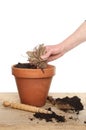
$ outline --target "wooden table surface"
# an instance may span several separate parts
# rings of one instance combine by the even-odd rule
[[[44,120],[33,119],[33,121],[29,119],[33,118],[33,113],[20,110],[13,109],[11,108],[7,108],[2,105],[3,101],[7,100],[10,101],[20,102],[19,97],[17,93],[0,93],[0,130],[86,130],[86,124],[83,122],[86,121],[86,93],[51,93],[48,95],[52,95],[54,97],[58,98],[62,98],[66,96],[72,97],[73,96],[77,96],[81,98],[81,101],[84,106],[84,110],[80,111],[79,115],[77,115],[73,113],[66,113],[60,110],[57,110],[57,108],[54,108],[51,104],[47,103],[46,104],[43,108],[46,108],[51,106],[51,108],[57,112],[58,112],[62,115],[66,115],[65,116],[68,120],[65,122],[64,123],[60,122],[47,122]],[[73,120],[69,119],[70,116],[73,116],[74,118]]]

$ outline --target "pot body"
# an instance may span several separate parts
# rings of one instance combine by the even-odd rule
[[[16,65],[12,66],[12,73],[15,77],[16,83],[18,89],[19,95],[21,102],[22,103],[31,105],[40,107],[45,105],[49,90],[52,79],[53,75],[54,77],[55,71],[55,67],[51,65],[48,65],[48,66],[46,69],[45,68],[43,73],[41,69],[29,69],[17,68],[14,66]]]

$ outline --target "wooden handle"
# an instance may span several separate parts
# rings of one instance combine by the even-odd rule
[[[27,111],[35,113],[37,112],[42,113],[51,114],[52,112],[48,110],[37,107],[33,106],[20,103],[13,103],[15,102],[10,103],[9,101],[4,101],[3,104],[5,107],[10,107],[16,109]]]

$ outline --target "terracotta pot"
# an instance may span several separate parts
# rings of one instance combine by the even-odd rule
[[[44,105],[45,105],[49,90],[52,78],[55,74],[55,67],[51,65],[47,65],[49,66],[45,69],[44,70],[44,74],[41,69],[28,69],[20,68],[16,68],[14,64],[12,67],[12,73],[15,77],[16,82],[20,98],[21,102],[22,103],[31,105],[36,106],[40,106],[40,107]]]

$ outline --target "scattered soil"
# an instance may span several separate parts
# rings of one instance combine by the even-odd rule
[[[48,96],[47,99],[47,103],[51,103],[51,105],[53,105],[51,108],[50,106],[47,110],[51,111],[51,114],[48,114],[36,112],[37,113],[33,114],[33,118],[30,119],[32,122],[35,118],[41,120],[39,121],[44,120],[47,122],[51,122],[54,123],[55,121],[58,122],[66,122],[70,120],[72,120],[77,121],[78,119],[77,113],[78,114],[80,113],[78,112],[84,109],[83,103],[82,105],[81,100],[80,98],[76,96],[70,97],[67,96],[63,98],[53,98],[52,96]],[[62,112],[66,114],[61,114],[60,112],[57,113],[60,113],[60,114],[57,115],[56,112],[55,112],[50,109],[54,106],[55,108],[56,107],[58,109],[64,111]],[[70,113],[70,109],[72,111],[72,115],[69,116],[69,117],[65,115],[68,114],[64,112],[66,112]],[[82,122],[85,124],[86,124],[86,121]],[[39,123],[38,121],[37,123]]]
[[[54,112],[50,109],[52,108],[49,108],[47,109],[53,112],[50,114],[40,113],[36,113],[35,112],[34,117],[39,119],[40,120],[45,119],[46,122],[53,122],[53,120],[54,118],[56,122],[65,122],[65,117],[63,116],[58,115]]]
[[[86,124],[86,121],[84,121],[84,124]]]
[[[38,68],[34,65],[29,63],[19,63],[15,65],[15,67],[20,68],[32,69],[36,69]]]
[[[54,99],[52,96],[48,96],[47,99],[51,104],[55,105],[61,110],[65,111],[72,110],[77,112],[78,115],[80,113],[78,112],[84,109],[83,103],[82,105],[81,100],[80,98],[76,96],[70,97],[67,96],[63,98],[58,98]]]

